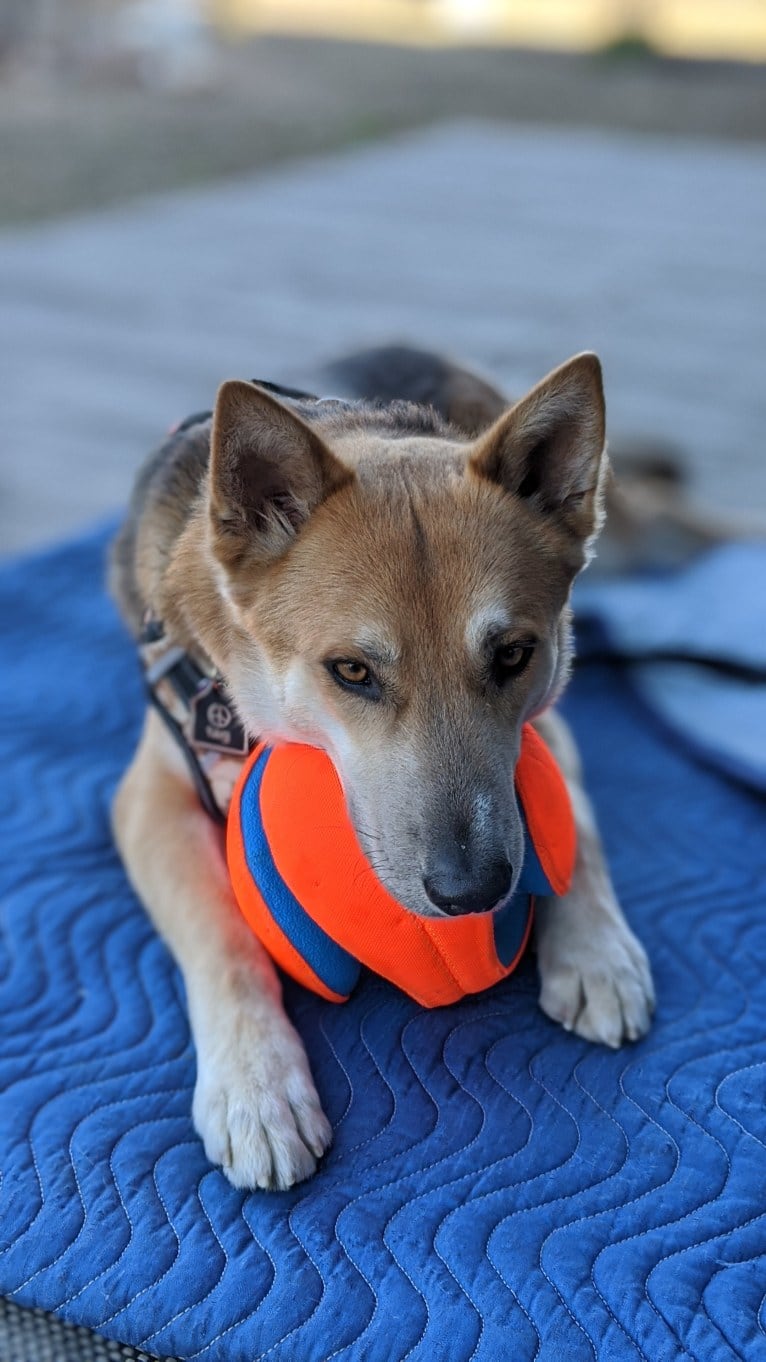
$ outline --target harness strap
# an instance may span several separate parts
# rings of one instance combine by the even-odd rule
[[[148,698],[182,751],[203,807],[212,819],[222,825],[226,822],[229,799],[243,762],[252,747],[219,674],[204,669],[194,657],[169,639],[161,622],[148,614],[138,643]]]

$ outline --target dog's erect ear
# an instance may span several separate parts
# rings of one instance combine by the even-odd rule
[[[606,464],[605,443],[605,411],[600,362],[595,354],[585,353],[571,359],[548,376],[499,419],[476,442],[468,465],[474,473],[497,483],[543,515],[552,516],[579,542],[586,546],[600,529],[602,514],[602,489]]]
[[[245,556],[266,561],[284,554],[314,509],[334,491],[353,478],[353,473],[333,454],[321,438],[299,416],[265,390],[245,381],[233,380],[224,383],[218,392],[211,435],[210,502],[215,549],[222,561],[232,566]]]

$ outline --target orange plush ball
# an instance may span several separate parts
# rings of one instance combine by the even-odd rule
[[[363,965],[392,982],[426,1007],[444,1005],[487,988],[510,973],[521,958],[531,930],[535,894],[564,894],[571,880],[575,854],[574,819],[564,780],[549,750],[531,725],[525,725],[514,781],[525,828],[525,857],[520,884],[509,899],[493,912],[441,918],[421,918],[396,901],[377,878],[355,835],[336,770],[325,752],[297,744],[255,747],[246,764],[231,803],[227,831],[227,854],[232,883],[241,911],[274,960],[289,974],[328,1000],[344,1002],[356,985]]]

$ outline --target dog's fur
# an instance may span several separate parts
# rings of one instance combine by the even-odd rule
[[[586,1038],[615,1046],[646,1032],[654,1002],[648,962],[616,902],[570,736],[551,708],[566,681],[570,663],[570,590],[600,528],[606,463],[601,372],[596,357],[583,354],[558,369],[513,407],[471,374],[433,358],[394,376],[369,358],[344,373],[363,401],[279,400],[261,388],[238,380],[222,385],[213,416],[170,438],[145,467],[113,556],[112,588],[134,634],[149,608],[180,645],[221,670],[247,729],[254,735],[313,743],[327,750],[339,770],[358,836],[380,878],[414,913],[489,910],[519,878],[522,841],[513,778],[522,722],[531,719],[556,751],[573,799],[580,843],[573,886],[566,898],[539,903],[536,928],[542,1007],[549,1016]],[[156,715],[150,711],[136,756],[115,797],[114,828],[129,876],[183,970],[199,1066],[192,1114],[208,1153],[237,1186],[286,1187],[310,1174],[331,1139],[300,1041],[283,1012],[275,970],[232,902],[219,832],[202,810],[181,757]]]

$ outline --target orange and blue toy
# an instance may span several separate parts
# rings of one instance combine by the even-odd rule
[[[525,832],[525,857],[520,882],[511,897],[492,912],[440,918],[420,917],[396,901],[379,881],[356,838],[336,770],[326,753],[304,745],[257,746],[247,760],[232,801],[227,828],[227,856],[232,883],[241,911],[278,966],[330,1002],[346,1002],[364,966],[387,979],[426,1007],[445,1005],[485,989],[510,974],[522,956],[532,928],[535,896],[566,893],[573,873],[576,840],[572,810],[566,786],[552,754],[536,731],[526,724],[514,781]]]

